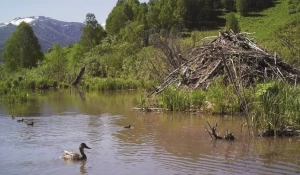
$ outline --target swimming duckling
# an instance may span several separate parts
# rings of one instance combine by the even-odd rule
[[[34,124],[33,120],[31,123],[27,123],[27,125],[29,125],[33,126]]]
[[[131,125],[127,125],[129,126],[125,126],[124,128],[129,128],[127,129],[131,128]]]
[[[90,149],[92,149],[88,147],[85,143],[81,143],[79,148],[80,152],[80,153],[81,154],[67,151],[64,150],[64,155],[63,153],[62,159],[69,160],[86,160],[87,158],[87,157],[84,152],[84,148]]]
[[[24,122],[24,119],[20,119],[22,120],[17,120],[17,122]]]

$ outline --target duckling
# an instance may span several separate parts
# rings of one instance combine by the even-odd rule
[[[24,122],[24,119],[20,119],[22,120],[17,120],[17,122]]]
[[[12,115],[11,118],[14,119],[16,118]]]
[[[34,124],[33,120],[31,123],[27,123],[27,125],[29,125],[33,126]]]
[[[129,126],[125,126],[124,128],[129,128],[127,129],[131,128],[131,125],[127,125]]]
[[[63,153],[62,159],[69,160],[86,160],[87,158],[87,157],[84,152],[84,148],[90,149],[92,149],[88,147],[85,143],[81,143],[79,148],[80,152],[80,154],[78,153],[71,152],[64,150],[64,155]]]

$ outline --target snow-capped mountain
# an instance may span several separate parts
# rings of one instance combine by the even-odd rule
[[[53,46],[57,41],[62,46],[66,46],[78,42],[80,38],[81,34],[81,29],[84,25],[84,23],[72,22],[66,22],[53,19],[48,17],[40,16],[33,16],[31,17],[22,18],[18,17],[11,21],[3,23],[0,23],[0,53],[4,49],[5,43],[10,36],[20,23],[23,22],[29,23],[32,27],[35,34],[39,40],[42,50],[45,51]]]
[[[3,23],[5,24],[0,24],[0,27],[4,27],[4,26],[9,24],[18,25],[22,22],[31,23],[37,19],[39,19],[39,16],[33,16],[35,17],[21,18],[20,17],[13,19],[15,20],[13,20],[9,22]]]

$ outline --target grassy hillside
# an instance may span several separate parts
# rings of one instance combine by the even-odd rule
[[[253,36],[257,38],[257,42],[264,45],[268,43],[270,38],[270,35],[279,28],[290,23],[291,22],[296,19],[300,19],[300,12],[290,14],[288,0],[278,0],[273,7],[272,7],[260,12],[251,12],[247,17],[243,17],[236,13],[236,17],[238,18],[240,27],[242,32],[256,33]],[[194,34],[197,33],[195,38],[184,38],[185,43],[191,43],[195,42],[195,45],[200,45],[203,43],[202,38],[209,36],[213,36],[218,34],[218,30],[212,30],[208,31],[202,31],[194,32]],[[221,18],[225,18],[224,14]]]
[[[244,32],[255,32],[255,35],[258,39],[258,41],[264,40],[269,38],[270,34],[276,30],[280,27],[291,22],[292,20],[300,18],[300,12],[292,14],[289,14],[289,8],[288,1],[286,0],[278,0],[274,7],[270,8],[258,13],[250,13],[248,17],[239,17],[239,21],[241,29]]]

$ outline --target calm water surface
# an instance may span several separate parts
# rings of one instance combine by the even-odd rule
[[[157,174],[161,175],[186,174],[300,174],[300,138],[269,138],[249,137],[245,129],[241,132],[242,119],[228,117],[222,118],[184,113],[143,113],[132,110],[140,97],[137,92],[95,93],[80,93],[74,90],[59,91],[43,92],[36,100],[24,105],[14,105],[0,104],[0,174],[6,175],[17,174],[29,174],[34,175],[47,174],[82,175],[86,174],[129,175],[150,175]],[[207,120],[214,122],[219,121],[218,131],[222,136],[228,127],[235,135],[237,140],[233,142],[225,141],[213,141],[204,129]],[[81,142],[85,142],[91,149],[85,151],[88,158],[88,161],[72,162],[66,162],[60,158],[64,150],[79,152],[78,147]],[[34,126],[29,126],[24,123],[19,123],[15,120],[22,119],[35,122]],[[133,128],[125,130],[124,126],[131,124]],[[11,115],[18,116],[13,121]]]

